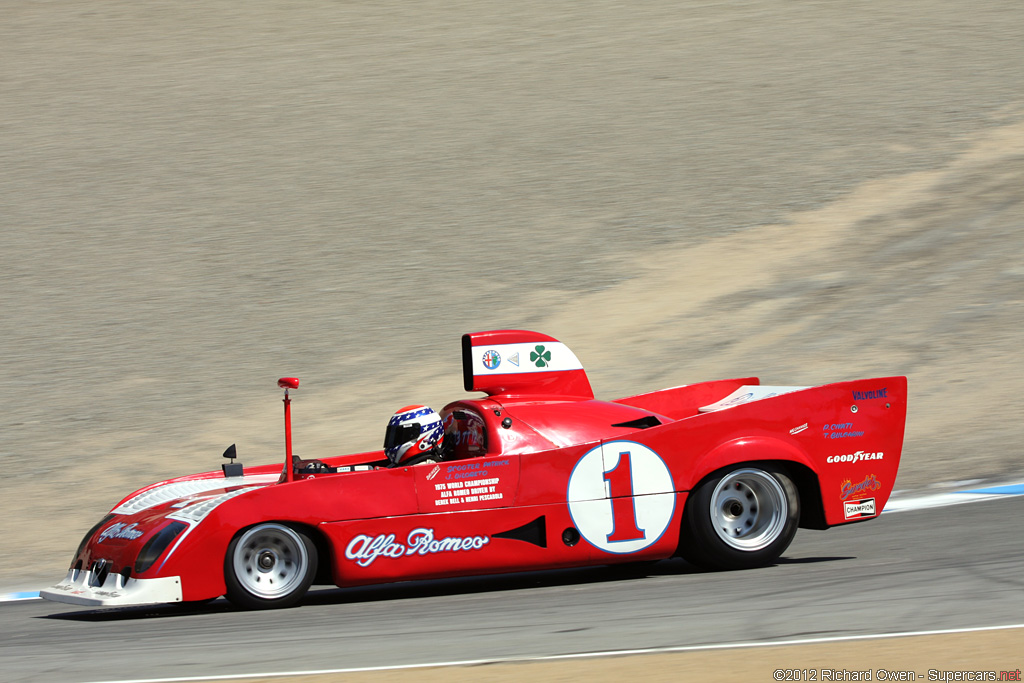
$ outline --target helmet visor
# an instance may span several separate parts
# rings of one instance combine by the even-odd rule
[[[385,450],[393,448],[405,443],[418,437],[421,429],[419,423],[412,423],[408,424],[397,424],[393,425],[389,424],[387,427],[383,446]]]

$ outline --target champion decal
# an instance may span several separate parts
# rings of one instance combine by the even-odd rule
[[[844,517],[848,520],[875,516],[876,512],[875,498],[865,499],[866,500],[848,501],[844,502]]]

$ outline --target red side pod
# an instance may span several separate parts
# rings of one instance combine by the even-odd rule
[[[594,398],[592,388],[580,362],[569,348],[554,338],[540,333],[522,330],[499,330],[463,334],[462,345],[464,384],[466,391],[480,391],[492,396],[523,396],[588,400]]]

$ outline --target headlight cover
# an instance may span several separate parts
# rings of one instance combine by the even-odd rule
[[[185,523],[177,521],[171,521],[150,538],[143,546],[135,562],[134,571],[136,575],[147,571],[163,553],[174,539],[189,526]]]

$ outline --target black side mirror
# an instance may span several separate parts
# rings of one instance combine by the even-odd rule
[[[230,464],[223,464],[222,468],[225,477],[239,477],[243,476],[243,465],[240,463],[235,463],[234,460],[237,456],[236,445],[233,444],[225,450],[222,455],[223,457],[231,459]]]

